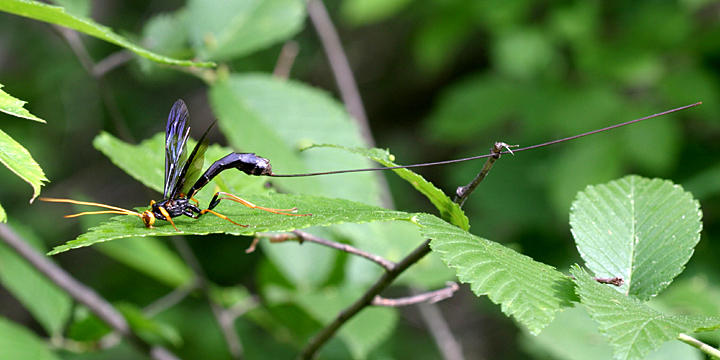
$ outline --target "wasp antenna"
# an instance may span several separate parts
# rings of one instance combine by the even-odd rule
[[[138,212],[114,206],[100,203],[82,201],[70,199],[62,198],[55,198],[41,197],[37,199],[45,202],[68,203],[72,204],[92,206],[96,206],[117,211],[119,213],[130,215],[141,216]],[[88,212],[91,213],[96,213],[94,212]]]

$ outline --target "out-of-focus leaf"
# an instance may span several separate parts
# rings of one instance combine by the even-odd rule
[[[316,172],[346,168],[361,168],[370,166],[371,162],[348,153],[339,152],[299,151],[311,144],[331,143],[351,147],[364,145],[357,127],[341,104],[322,91],[297,82],[279,80],[268,75],[253,74],[249,75],[231,75],[228,79],[216,82],[210,92],[211,105],[218,118],[219,125],[234,148],[254,152],[271,160],[274,173]],[[374,174],[363,173],[288,179],[272,179],[274,183],[287,190],[309,194],[343,198],[375,205],[380,204],[379,190]]]
[[[193,53],[190,47],[186,26],[188,12],[184,8],[173,13],[159,14],[150,19],[145,25],[142,31],[142,44],[151,50],[168,56],[181,57],[192,57]]]
[[[684,182],[683,187],[693,194],[697,198],[702,199],[710,197],[720,193],[720,164],[708,167],[693,176]]]
[[[456,11],[452,12],[446,11],[442,15],[433,17],[424,25],[420,29],[413,42],[413,51],[415,59],[421,69],[429,73],[433,73],[440,70],[454,59],[463,43],[469,36],[473,30],[473,25],[470,11]]]
[[[653,119],[652,123],[648,124],[640,124],[626,128],[619,134],[622,138],[621,142],[624,146],[625,150],[622,152],[639,168],[653,174],[667,173],[679,158],[682,133],[679,122],[672,116],[665,116],[658,119]],[[648,114],[651,112],[643,112],[643,114]]]
[[[78,16],[85,17],[89,17],[91,14],[91,5],[90,0],[53,0],[53,2],[64,8],[67,12]]]
[[[606,137],[586,138],[579,142],[567,145],[566,151],[557,154],[554,163],[549,167],[548,171],[551,177],[550,198],[557,213],[565,214],[576,193],[581,190],[588,184],[608,181],[621,175],[622,169],[622,156],[613,139]]]
[[[46,123],[46,121],[31,114],[28,110],[23,107],[27,103],[19,99],[13,97],[9,94],[1,90],[4,85],[0,84],[0,111],[14,116],[36,121],[43,123]]]
[[[662,313],[648,306],[635,298],[624,295],[607,285],[598,283],[584,270],[576,266],[571,271],[575,277],[577,286],[576,290],[583,304],[592,318],[598,324],[600,331],[611,345],[616,359],[642,359],[651,351],[656,349],[664,343],[677,338],[680,333],[687,333],[712,330],[720,327],[720,317],[676,316]]]
[[[45,182],[49,181],[45,176],[44,172],[31,156],[27,149],[17,142],[0,129],[0,162],[4,164],[10,170],[33,187],[33,194],[31,202],[39,195],[41,186],[43,186]]]
[[[23,304],[49,335],[54,336],[61,334],[70,314],[72,303],[70,297],[14,251],[5,245],[0,243],[0,283]],[[27,228],[14,225],[11,227],[16,231],[37,251],[44,253],[45,249],[41,241]]]
[[[503,313],[513,317],[521,324],[528,328],[531,333],[537,334],[552,321],[557,312],[570,305],[575,298],[572,288],[572,280],[550,266],[536,261],[499,244],[473,235],[428,214],[419,214],[416,221],[419,225],[421,234],[426,237],[432,239],[431,246],[433,251],[440,254],[444,262],[456,271],[461,282],[469,283],[474,293],[479,296],[486,295],[495,303],[501,305]]]
[[[171,251],[158,239],[145,237],[147,238],[127,238],[120,242],[107,242],[99,244],[96,249],[108,256],[156,279],[172,287],[176,287],[188,284],[192,280],[193,276],[192,272],[188,267],[176,254]]]
[[[93,314],[86,307],[79,307],[75,309],[73,317],[73,323],[68,327],[67,335],[70,339],[87,342],[96,341],[100,339],[111,332],[111,328]]]
[[[525,99],[524,90],[506,79],[493,75],[473,75],[454,84],[443,91],[435,108],[426,123],[428,133],[434,140],[452,143],[465,143],[473,140],[482,135],[486,130],[520,112],[523,106],[508,106],[503,104],[513,103],[518,99]]]
[[[160,63],[179,66],[213,67],[215,64],[211,62],[195,62],[187,60],[179,60],[160,55],[140,47],[132,43],[125,38],[115,33],[109,28],[98,24],[91,20],[68,13],[61,7],[49,5],[35,1],[25,0],[5,0],[0,3],[0,10],[14,14],[70,28],[86,34],[131,50],[138,55]]]
[[[440,213],[441,218],[465,230],[469,230],[469,220],[458,204],[454,202],[443,192],[421,176],[408,169],[394,169],[392,171],[412,185],[418,191],[430,200]],[[311,147],[327,147],[340,149],[366,157],[381,164],[386,167],[390,167],[399,166],[394,162],[394,156],[386,150],[376,148],[370,149],[354,147],[346,147],[339,145],[327,144],[311,145]]]
[[[494,47],[493,54],[493,62],[495,67],[512,77],[521,78],[529,78],[553,70],[550,66],[556,63],[555,59],[557,55],[549,38],[539,30],[531,29],[522,29],[501,34]]]
[[[305,17],[305,3],[300,0],[232,0],[228,1],[212,0],[190,0],[187,7],[188,15],[193,20],[187,24],[190,35],[190,39],[198,55],[204,59],[226,60],[241,56],[263,48],[291,37],[301,30]]]
[[[159,344],[166,343],[178,348],[184,342],[177,330],[170,326],[153,319],[146,317],[139,308],[131,304],[124,303],[114,305],[125,318],[134,333],[147,342],[153,344]]]
[[[42,340],[29,330],[4,318],[0,317],[0,359],[6,360],[17,359],[50,360],[59,359],[48,347]]]
[[[227,216],[236,222],[249,225],[248,227],[241,227],[214,216],[207,215],[197,220],[186,217],[179,217],[174,220],[179,230],[176,232],[169,222],[158,221],[153,228],[145,228],[141,220],[133,216],[116,216],[99,226],[90,229],[76,239],[54,248],[48,255],[53,255],[72,249],[115,239],[132,237],[191,235],[204,235],[216,233],[224,233],[234,235],[252,235],[257,232],[288,231],[314,226],[324,226],[347,222],[356,223],[376,221],[409,220],[413,215],[340,199],[323,198],[305,195],[270,194],[264,196],[254,195],[244,197],[249,201],[266,207],[286,209],[297,207],[300,213],[308,213],[312,216],[285,216],[251,209],[227,200],[221,203],[215,210]]]
[[[578,195],[571,208],[570,222],[578,250],[590,269],[599,277],[621,277],[625,283],[616,290],[645,300],[656,295],[671,283],[684,268],[700,238],[702,212],[698,202],[679,186],[665,180],[644,178],[637,176],[629,176],[604,184],[588,187]]]
[[[714,122],[716,125],[720,120],[720,104],[714,101],[708,100],[720,97],[720,89],[718,84],[714,79],[714,75],[701,68],[688,68],[684,67],[679,69],[671,71],[667,74],[659,81],[658,86],[660,91],[669,102],[677,104],[689,104],[704,100],[704,104],[694,109],[686,116],[696,116],[700,117],[705,121]]]
[[[102,133],[93,140],[93,145],[107,156],[115,164],[134,178],[150,188],[161,193],[164,175],[164,152],[165,136],[162,132],[136,146],[124,142],[107,133]],[[262,177],[248,176],[238,171],[226,171],[214,179],[214,183],[218,184],[222,190],[236,193],[259,192],[265,192],[262,185],[265,181]],[[212,163],[231,152],[228,148],[212,145],[208,149],[205,155],[205,168],[209,167]],[[187,145],[189,152],[195,146],[195,142],[191,138]]]
[[[7,222],[7,216],[5,211],[3,207],[0,204],[0,222]]]
[[[349,22],[355,25],[363,25],[381,21],[390,17],[405,8],[412,0],[343,0],[341,11],[344,18]]]
[[[338,335],[347,346],[355,359],[364,359],[377,346],[390,336],[397,320],[397,314],[394,309],[385,307],[370,307],[351,319],[339,330]],[[276,291],[274,295],[286,301],[291,301],[295,303],[307,313],[322,324],[328,324],[335,318],[337,314],[363,294],[361,289],[337,289],[333,288],[312,292],[284,293]]]
[[[549,358],[560,360],[573,360],[581,358],[585,360],[605,360],[612,357],[612,349],[599,332],[597,326],[582,307],[574,307],[558,314],[555,320],[537,336],[532,336],[528,334],[523,334],[522,343],[529,353],[535,355],[546,353]],[[699,360],[704,358],[698,350],[678,341],[672,341],[665,343],[646,357],[647,360],[672,360],[676,359]]]

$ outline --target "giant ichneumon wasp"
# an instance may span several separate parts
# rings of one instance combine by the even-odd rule
[[[249,175],[280,177],[298,177],[419,167],[448,164],[489,157],[497,158],[502,154],[523,151],[550,145],[586,136],[697,106],[700,102],[684,106],[588,132],[539,144],[512,150],[505,143],[496,143],[496,147],[500,144],[507,148],[506,152],[497,150],[487,154],[458,159],[410,165],[343,170],[298,174],[272,174],[269,160],[251,153],[231,153],[213,163],[205,172],[200,175],[204,161],[204,154],[208,146],[206,138],[214,123],[209,126],[188,157],[186,153],[186,145],[189,135],[189,125],[187,127],[188,109],[182,100],[177,100],[171,110],[166,127],[165,156],[165,177],[163,198],[160,202],[151,201],[150,208],[142,213],[104,204],[67,199],[49,198],[39,198],[43,201],[68,203],[103,207],[109,210],[83,212],[65,216],[72,217],[94,214],[118,214],[138,216],[147,227],[152,227],[156,219],[169,221],[177,231],[172,218],[184,215],[196,219],[205,214],[209,213],[238,225],[246,227],[213,210],[224,199],[234,201],[248,207],[286,216],[308,216],[312,214],[295,214],[296,208],[288,209],[277,209],[258,206],[233,194],[222,192],[215,193],[207,208],[202,210],[193,196],[223,170],[235,168]]]
[[[146,227],[151,227],[157,219],[169,221],[176,230],[178,230],[172,218],[184,215],[196,219],[205,214],[209,213],[243,227],[249,226],[237,223],[226,216],[213,210],[223,199],[235,201],[247,207],[287,216],[307,216],[311,214],[295,214],[296,209],[278,209],[259,206],[230,193],[216,192],[206,209],[200,209],[199,204],[193,197],[217,175],[226,169],[235,168],[249,175],[272,175],[270,161],[252,153],[231,153],[213,163],[205,172],[201,174],[204,161],[204,155],[208,146],[207,136],[214,123],[209,126],[188,157],[186,147],[190,128],[187,124],[189,113],[183,100],[177,100],[172,107],[167,121],[165,133],[165,163],[163,199],[159,202],[151,201],[150,208],[142,213],[104,204],[57,198],[40,198],[40,200],[50,202],[60,202],[103,207],[110,210],[83,212],[65,216],[72,217],[95,214],[120,214],[137,216],[141,218]]]

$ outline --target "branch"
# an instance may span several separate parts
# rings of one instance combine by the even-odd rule
[[[496,142],[491,149],[492,156],[488,157],[480,173],[474,178],[472,182],[467,185],[457,188],[454,200],[457,203],[462,207],[463,204],[478,185],[487,175],[494,164],[496,160],[500,158],[503,149],[507,149],[511,152],[509,147],[516,147],[517,145],[510,146],[503,142]]]
[[[436,304],[420,303],[418,309],[422,318],[430,332],[444,360],[464,360],[465,358],[462,351],[462,347],[454,337],[451,330],[448,325],[439,308]]]
[[[299,50],[299,46],[297,42],[292,40],[285,43],[282,48],[273,72],[273,76],[283,79],[288,79],[291,69],[298,54]]]
[[[364,308],[372,303],[373,299],[377,295],[390,285],[399,275],[422,258],[431,251],[429,244],[431,240],[425,240],[421,245],[399,262],[392,269],[387,271],[377,280],[373,286],[369,289],[357,300],[347,308],[340,312],[335,319],[310,340],[300,355],[301,359],[311,359],[323,344],[329,340],[337,331],[342,325],[358,313]]]
[[[720,360],[720,350],[702,342],[701,341],[681,332],[678,337],[678,341],[679,340],[688,344],[715,358]]]
[[[412,305],[426,302],[432,304],[443,300],[452,297],[453,295],[459,288],[458,284],[454,282],[449,282],[447,286],[441,289],[427,292],[411,296],[393,299],[385,298],[378,295],[375,296],[371,304],[375,306],[398,307]]]
[[[363,137],[370,147],[374,147],[375,143],[372,137],[367,118],[359,91],[347,58],[336,30],[324,5],[321,0],[308,0],[307,5],[307,11],[312,23],[315,28],[327,56],[341,96],[349,113],[358,122]]]
[[[232,358],[237,359],[242,358],[243,349],[237,333],[234,328],[234,322],[235,318],[231,316],[229,312],[211,298],[209,291],[209,286],[203,270],[194,254],[185,240],[181,237],[173,236],[171,240],[178,250],[181,256],[193,271],[195,275],[197,283],[210,306],[211,310],[219,325],[226,342]]]
[[[262,237],[267,237],[272,242],[276,243],[288,241],[297,241],[301,244],[305,241],[316,243],[321,245],[339,250],[354,255],[362,257],[374,262],[382,267],[387,271],[391,271],[397,265],[393,262],[382,257],[356,248],[350,245],[336,242],[321,238],[306,232],[296,230],[292,232],[295,236],[285,233],[284,234],[270,235],[256,234],[256,239]],[[255,240],[248,250],[252,251],[256,243]]]
[[[160,360],[177,359],[171,352],[160,346],[149,344],[132,332],[124,317],[109,303],[90,288],[79,282],[64,270],[31,247],[5,224],[0,224],[0,238],[39,271],[78,302],[82,304],[109,326],[129,340],[131,344],[150,354],[153,359]]]

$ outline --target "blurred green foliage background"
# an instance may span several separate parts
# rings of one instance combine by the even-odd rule
[[[474,234],[508,245],[523,253],[563,270],[580,260],[569,232],[568,211],[575,194],[586,186],[632,174],[669,179],[691,191],[701,203],[705,221],[702,239],[686,271],[673,286],[685,287],[658,300],[662,305],[683,311],[712,312],[720,301],[718,258],[720,247],[720,2],[707,0],[579,1],[344,0],[325,2],[338,29],[360,88],[377,146],[391,149],[400,164],[443,160],[485,153],[495,140],[525,146],[590,130],[703,100],[698,108],[577,141],[503,158],[465,206]],[[213,118],[205,84],[195,76],[133,57],[98,80],[86,70],[58,31],[46,24],[0,12],[0,81],[9,94],[29,102],[26,108],[49,123],[41,126],[0,114],[2,129],[28,148],[51,180],[42,195],[61,197],[82,197],[125,207],[143,206],[158,195],[126,175],[92,146],[93,139],[102,129],[133,143],[161,132],[171,103],[181,97],[189,104],[195,138]],[[222,14],[199,1],[97,2],[58,1],[79,14],[85,14],[150,49],[169,56],[188,57],[197,54],[223,62],[232,73],[272,72],[285,38],[291,36],[300,49],[290,77],[338,95],[332,74],[309,18],[286,22],[286,33],[262,49],[222,48],[215,53],[193,51],[204,39],[193,31],[193,24],[216,21]],[[497,306],[465,289],[439,305],[468,358],[574,358],[556,345],[568,333],[552,327],[539,338],[530,337],[503,316]],[[172,290],[184,280],[155,277],[87,248],[60,255],[54,260],[108,299],[143,306]],[[210,281],[229,294],[287,281],[275,261],[269,261],[261,249],[246,256],[247,239],[216,235],[189,240]],[[286,303],[239,319],[237,326],[248,358],[291,357],[306,338],[320,329],[317,317]],[[89,223],[62,219],[67,208],[29,203],[30,188],[3,167],[0,171],[0,199],[12,224],[31,229],[47,248],[75,238]],[[185,342],[175,352],[185,358],[223,358],[229,355],[204,299],[193,295],[159,317],[175,327]],[[439,353],[415,308],[401,309],[400,318],[368,355],[372,358],[439,358]],[[449,194],[475,177],[482,161],[418,170]],[[386,174],[398,210],[432,212],[431,205],[393,174]],[[42,333],[42,328],[4,288],[0,287],[0,314]],[[368,279],[343,283],[345,254],[337,257],[326,282],[344,284],[333,296],[354,299]],[[97,62],[121,50],[115,46],[86,36],[81,37],[90,57]],[[333,341],[323,354],[329,358],[347,358],[349,349],[339,341]],[[122,346],[95,356],[123,358],[134,351]],[[220,132],[213,132],[211,142],[227,143]],[[686,310],[702,296],[708,305]],[[288,257],[301,256],[294,247],[285,251]],[[344,164],[328,164],[328,170],[348,167]],[[399,296],[408,293],[401,287],[390,292]],[[92,358],[67,353],[66,358]],[[691,301],[677,300],[692,293]],[[279,286],[274,296],[284,296]],[[324,259],[306,259],[310,264]]]

